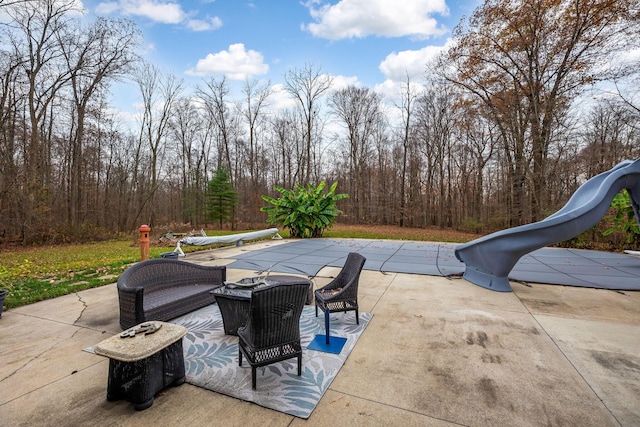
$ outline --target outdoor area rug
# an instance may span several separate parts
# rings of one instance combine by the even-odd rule
[[[302,376],[297,377],[297,359],[293,358],[257,369],[257,389],[252,391],[251,368],[248,362],[244,361],[242,367],[238,366],[238,337],[224,334],[222,319],[216,303],[170,321],[185,326],[189,331],[183,340],[186,374],[186,381],[194,385],[302,418],[308,418],[335,377],[372,317],[370,313],[360,313],[360,325],[355,324],[355,312],[331,314],[331,336],[345,337],[347,341],[339,355],[307,349],[309,344],[317,334],[324,334],[324,317],[321,312],[317,318],[313,306],[305,306],[300,320],[301,342],[303,349]]]

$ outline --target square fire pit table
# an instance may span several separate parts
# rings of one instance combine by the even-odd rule
[[[267,277],[261,276],[242,279],[234,284],[230,283],[209,292],[215,295],[222,317],[225,334],[230,335],[237,335],[237,329],[245,324],[248,318],[252,291],[266,285],[281,284],[307,284],[309,288],[307,295],[306,305],[313,303],[313,281],[300,276],[278,275],[270,275]]]

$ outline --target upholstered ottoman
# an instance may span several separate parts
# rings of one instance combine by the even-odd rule
[[[136,410],[142,410],[151,406],[155,396],[158,392],[171,385],[178,386],[185,382],[185,368],[183,355],[182,338],[188,332],[185,327],[169,323],[153,321],[136,326],[120,334],[105,340],[95,347],[95,353],[110,358],[107,392],[107,400],[112,401],[122,399],[128,400],[133,403]],[[145,334],[143,325],[153,325],[157,330],[150,334]],[[142,331],[132,336],[126,336],[128,332],[134,330]]]

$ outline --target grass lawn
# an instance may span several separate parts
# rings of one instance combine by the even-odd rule
[[[32,247],[15,246],[3,249],[0,253],[0,289],[10,289],[3,306],[8,309],[102,285],[114,283],[122,272],[131,264],[140,260],[140,248],[133,240],[112,240],[94,243]],[[438,229],[416,229],[387,226],[356,226],[336,225],[325,233],[326,238],[353,238],[465,242],[478,237],[478,235]],[[169,243],[161,245],[153,234],[151,238],[150,258],[158,258],[162,252],[172,251],[175,246]],[[215,246],[199,247],[184,246],[183,251],[188,252],[209,249]],[[209,236],[232,234],[227,230],[215,230],[206,232]],[[282,237],[287,238],[289,233],[281,232]]]

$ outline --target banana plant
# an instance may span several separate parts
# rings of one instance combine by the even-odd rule
[[[280,226],[289,230],[291,237],[298,238],[322,237],[324,230],[334,224],[337,217],[342,213],[337,207],[336,201],[349,197],[347,194],[335,194],[338,182],[334,182],[325,193],[326,184],[323,180],[317,187],[309,183],[305,188],[299,184],[295,185],[294,189],[289,190],[279,186],[273,187],[282,195],[278,199],[268,196],[262,196],[263,200],[272,205],[260,209],[268,214],[267,222],[272,225]]]

